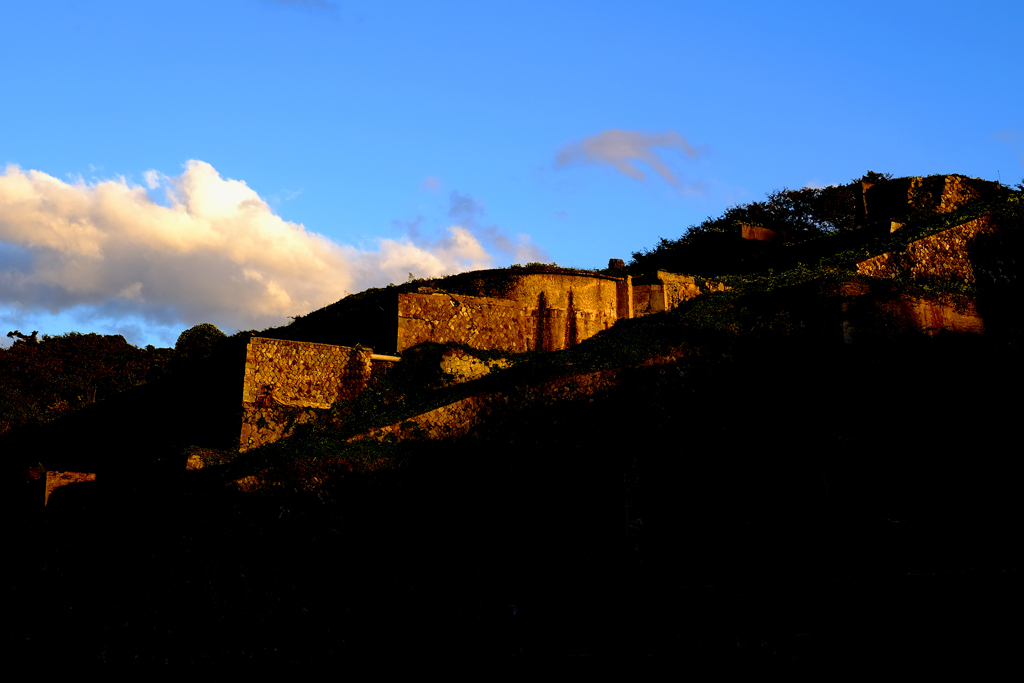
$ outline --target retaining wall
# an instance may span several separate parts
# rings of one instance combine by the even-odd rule
[[[311,421],[321,411],[329,409],[335,401],[355,399],[371,377],[371,349],[357,348],[253,337],[247,347],[243,394],[243,414],[239,451],[245,451],[279,439],[290,434],[296,425]]]
[[[891,231],[902,227],[902,217],[913,212],[925,212],[948,213],[972,202],[993,196],[1000,188],[999,183],[954,174],[945,176],[899,178],[874,184],[862,182],[863,200],[859,208],[859,219],[867,218],[884,220],[892,218],[900,219],[890,223]]]
[[[51,493],[59,488],[70,484],[96,480],[96,473],[75,472],[65,471],[46,471],[45,478],[45,485],[44,506],[48,503]]]
[[[468,435],[481,426],[485,420],[527,408],[549,405],[559,401],[585,400],[612,390],[618,386],[622,369],[611,369],[558,378],[536,386],[524,387],[513,393],[496,392],[471,396],[391,425],[385,426],[351,438],[350,442],[367,438],[378,440],[434,439],[457,438]]]
[[[852,344],[885,340],[897,335],[915,331],[931,335],[941,332],[984,334],[985,330],[984,320],[978,315],[974,301],[967,301],[961,309],[946,303],[914,297],[900,298],[893,300],[876,300],[866,297],[842,303],[842,330],[845,343]]]
[[[997,234],[998,230],[989,215],[913,242],[902,251],[885,253],[856,264],[859,273],[875,277],[891,278],[909,275],[914,281],[957,280],[974,283],[986,268],[973,252],[980,237]],[[990,274],[987,279],[994,279]]]

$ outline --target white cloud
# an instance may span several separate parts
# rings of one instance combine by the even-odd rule
[[[29,312],[54,315],[74,310],[80,318],[141,321],[146,325],[183,328],[205,321],[214,323],[228,332],[287,323],[287,317],[306,313],[340,299],[346,293],[405,280],[409,271],[425,278],[492,266],[493,259],[466,224],[451,226],[440,240],[381,239],[374,250],[341,245],[275,215],[265,201],[242,181],[222,178],[210,164],[192,159],[182,174],[171,179],[152,170],[143,175],[146,187],[131,185],[123,178],[86,183],[80,179],[70,184],[41,172],[8,166],[0,178],[0,301],[7,320],[22,319]],[[159,205],[145,189],[166,191],[167,206]],[[529,237],[520,235],[520,244],[529,244]]]
[[[625,175],[636,180],[646,181],[646,174],[633,162],[638,161],[647,165],[671,185],[679,187],[682,183],[654,150],[660,148],[681,151],[687,158],[696,159],[707,151],[705,147],[696,148],[690,145],[685,138],[675,131],[668,131],[662,134],[628,130],[610,129],[587,137],[579,142],[567,144],[556,154],[556,167],[560,168],[576,163],[599,164],[611,165]]]
[[[519,233],[514,240],[503,232],[495,225],[485,227],[481,225],[485,212],[485,206],[470,196],[453,191],[450,197],[449,216],[470,230],[486,243],[517,262],[549,262],[549,255],[537,245],[533,244],[529,235]]]

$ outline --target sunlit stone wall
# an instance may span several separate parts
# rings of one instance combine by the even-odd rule
[[[247,348],[243,393],[243,417],[239,450],[245,451],[279,439],[291,433],[296,425],[311,421],[320,410],[329,409],[335,401],[355,399],[371,376],[371,349],[357,348],[253,337]]]

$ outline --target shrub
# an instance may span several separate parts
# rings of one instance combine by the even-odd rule
[[[175,345],[175,353],[181,361],[197,361],[209,357],[216,344],[227,337],[219,328],[209,323],[201,323],[182,332]]]

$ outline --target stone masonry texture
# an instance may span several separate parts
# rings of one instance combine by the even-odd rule
[[[611,369],[558,378],[535,387],[523,387],[512,393],[490,393],[471,396],[392,425],[385,426],[354,437],[350,441],[366,438],[377,440],[392,439],[400,441],[412,438],[440,439],[464,437],[482,425],[485,420],[499,418],[504,413],[527,407],[551,405],[559,401],[587,400],[612,390],[618,386],[622,369]]]
[[[535,386],[520,386],[509,392],[497,392],[474,395],[410,418],[402,422],[375,429],[348,439],[354,441],[366,438],[377,440],[436,439],[457,438],[473,434],[478,429],[485,429],[496,420],[501,420],[504,416],[527,408],[552,406],[561,402],[591,401],[615,391],[637,368],[615,368],[559,377]],[[685,358],[685,353],[680,351],[649,360],[641,365],[669,367]]]
[[[653,275],[636,279],[632,286],[632,310],[635,317],[668,310],[672,310],[683,302],[693,298],[704,292],[723,291],[727,288],[723,284],[711,281],[702,281],[691,276],[681,275],[661,270],[657,270]]]
[[[980,274],[984,279],[999,280],[999,273],[988,273],[984,263],[980,263],[974,248],[979,239],[989,238],[998,232],[990,217],[985,216],[913,242],[902,251],[886,253],[858,263],[858,272],[869,276],[887,278],[909,276],[916,281],[958,280],[970,283],[976,282]]]
[[[501,297],[440,293],[408,293],[399,295],[398,352],[426,341],[462,343],[480,349],[502,349],[514,352],[532,350],[553,351],[568,348],[612,326],[617,319],[619,282],[614,278],[569,274],[503,274],[506,281]],[[493,283],[481,283],[480,294],[494,289]]]
[[[431,294],[407,293],[399,295],[398,302],[399,311],[398,348],[399,352],[427,341],[441,343],[456,342],[482,349],[505,349],[515,352],[525,352],[529,317],[526,307],[518,302],[488,297],[476,297],[452,294]]]
[[[243,420],[240,438],[240,450],[245,451],[276,440],[290,433],[295,425],[310,421],[321,410],[329,409],[335,401],[355,399],[371,377],[371,348],[356,348],[253,337],[247,348],[243,393]]]

